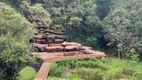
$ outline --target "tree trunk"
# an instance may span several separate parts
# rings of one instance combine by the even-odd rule
[[[120,60],[120,52],[118,50],[118,57]]]
[[[121,52],[122,56],[122,59],[125,59],[125,56],[123,52]]]

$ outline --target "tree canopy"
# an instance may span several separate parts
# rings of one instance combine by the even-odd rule
[[[118,52],[118,56],[123,55],[123,57],[126,56],[128,57],[130,54],[129,54],[132,48],[133,49],[134,49],[138,51],[140,50],[141,44],[142,39],[140,33],[142,28],[140,24],[142,19],[141,14],[141,10],[142,6],[140,6],[141,2],[138,0],[132,0],[128,1],[116,0],[118,1],[113,1],[112,4],[110,12],[103,21],[104,23],[104,29],[105,29],[107,34],[106,35],[106,39],[107,37],[110,41],[110,43],[114,43],[113,44],[116,48]],[[122,5],[124,6],[119,6]],[[134,4],[136,5],[133,5]]]
[[[118,56],[119,58],[132,59],[134,54],[140,55],[142,58],[142,34],[141,36],[142,28],[142,0],[0,0],[0,65],[0,80],[15,80],[18,71],[24,67],[30,58],[28,54],[31,50],[31,46],[30,46],[29,42],[35,30],[33,26],[34,26],[34,22],[30,21],[32,19],[40,19],[44,24],[44,26],[49,27],[56,30],[64,30],[66,33],[68,41],[73,41],[80,42],[81,44],[93,47],[93,49],[97,50],[101,50],[105,51],[110,50],[112,54]]]
[[[0,5],[0,65],[0,79],[3,80],[15,80],[15,79],[18,74],[19,70],[21,70],[26,64],[30,59],[29,55],[30,49],[29,40],[32,36],[34,32],[33,25],[29,22],[27,21],[25,17],[21,15],[14,9],[8,5],[4,3],[1,2]]]

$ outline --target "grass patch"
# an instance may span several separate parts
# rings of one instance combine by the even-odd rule
[[[64,79],[56,77],[50,77],[50,76],[46,79],[49,80],[64,80]]]
[[[34,76],[35,78],[36,72],[32,67],[27,66],[19,72],[19,76],[18,77],[17,76],[18,80],[33,80]]]

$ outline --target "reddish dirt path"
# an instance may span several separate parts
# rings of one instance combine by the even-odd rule
[[[73,56],[58,56],[56,55],[61,55],[61,53],[55,55],[55,54],[43,52],[44,53],[34,53],[34,52],[30,54],[34,55],[38,55],[41,59],[45,60],[44,61],[39,71],[34,79],[35,80],[46,80],[48,76],[49,68],[50,70],[50,63],[55,60],[58,61],[68,59],[78,59],[93,58],[99,58],[107,56],[106,55],[100,52],[98,52],[95,54],[88,54]]]

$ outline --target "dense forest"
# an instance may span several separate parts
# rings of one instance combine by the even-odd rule
[[[111,57],[117,57],[122,59],[138,61],[142,60],[142,34],[141,36],[142,28],[142,0],[0,0],[0,80],[15,80],[18,75],[18,72],[26,66],[28,62],[34,61],[33,57],[28,56],[32,49],[32,47],[29,41],[32,37],[35,31],[36,31],[33,26],[34,23],[29,22],[29,18],[33,17],[37,17],[42,20],[45,26],[57,30],[64,30],[67,36],[67,41],[73,41],[78,42],[84,45],[93,47],[94,50],[100,50],[106,52],[107,55],[111,55]],[[29,15],[29,14],[37,13],[37,15]]]

